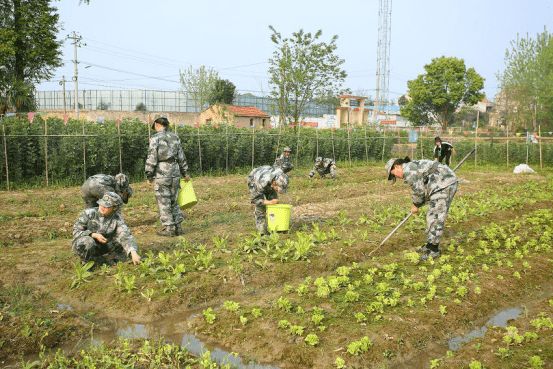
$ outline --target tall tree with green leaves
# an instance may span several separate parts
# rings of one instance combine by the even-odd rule
[[[511,47],[506,52],[504,60],[505,64],[505,70],[497,75],[501,86],[501,92],[496,100],[500,101],[499,110],[507,124],[513,129],[535,127],[540,124],[553,126],[553,35],[544,30],[535,37],[518,38],[511,42]]]
[[[219,104],[227,104],[231,105],[233,102],[235,97],[236,87],[233,83],[227,80],[218,79],[215,83],[211,92],[209,96],[208,105]]]
[[[271,87],[270,95],[278,101],[277,106],[281,124],[288,124],[292,122],[300,122],[303,118],[303,113],[308,102],[316,100],[328,100],[328,96],[337,95],[347,75],[341,66],[345,61],[336,55],[338,35],[334,35],[329,43],[321,41],[322,29],[313,34],[304,32],[302,28],[297,32],[292,33],[291,38],[283,38],[281,34],[276,31],[274,27],[269,26],[272,32],[271,40],[275,45],[273,57],[269,59],[269,83]]]
[[[51,0],[0,0],[0,69],[2,73],[0,80],[0,98],[4,103],[4,110],[13,107],[17,110],[33,110],[34,103],[28,104],[26,96],[15,96],[19,94],[28,95],[30,88],[31,94],[35,84],[43,80],[52,79],[55,69],[62,65],[61,52],[62,41],[57,41],[57,35],[60,29],[59,16],[56,8],[50,5]],[[9,106],[5,104],[12,102],[19,101],[20,104]]]
[[[219,79],[217,71],[212,68],[201,65],[198,69],[191,66],[187,69],[179,72],[180,76],[181,90],[182,93],[186,94],[192,98],[197,109],[201,110],[209,105],[210,97],[216,83]]]
[[[418,76],[415,80],[408,81],[408,97],[405,105],[400,106],[401,114],[414,124],[419,125],[430,124],[435,121],[441,125],[442,130],[446,130],[449,123],[454,113],[462,104],[473,105],[485,97],[481,91],[484,86],[484,78],[477,73],[474,68],[466,68],[464,60],[453,57],[434,58],[431,63],[424,66],[426,73]]]

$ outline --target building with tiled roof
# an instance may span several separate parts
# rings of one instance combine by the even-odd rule
[[[260,129],[269,128],[270,126],[270,115],[254,107],[250,106],[246,107],[220,104],[222,105],[214,105],[201,112],[199,118],[199,124],[227,124],[239,127]]]

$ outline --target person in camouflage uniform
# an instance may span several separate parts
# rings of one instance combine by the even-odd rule
[[[293,165],[290,160],[291,149],[289,147],[285,147],[282,154],[276,159],[273,165],[275,167],[279,167],[284,173],[288,173],[289,172],[293,169]]]
[[[336,175],[336,162],[332,159],[328,158],[316,157],[315,164],[312,170],[309,174],[310,179],[318,172],[321,178],[324,178],[327,174],[331,174],[331,179],[334,180]]]
[[[180,186],[180,175],[184,177],[185,181],[189,181],[188,167],[180,138],[175,134],[168,130],[169,122],[164,116],[155,120],[152,127],[157,133],[150,139],[148,154],[145,165],[145,171],[146,177],[149,183],[154,185],[154,190],[159,210],[160,218],[162,224],[165,228],[161,231],[156,232],[158,235],[170,237],[183,234],[182,225],[184,218],[178,203],[178,197]]]
[[[408,156],[403,159],[390,159],[385,166],[388,176],[388,180],[395,184],[395,178],[402,178],[405,184],[410,185],[412,190],[412,199],[413,205],[411,210],[411,214],[417,213],[419,208],[428,202],[429,206],[426,218],[427,226],[425,234],[428,242],[416,251],[422,255],[421,259],[426,260],[430,257],[436,258],[441,256],[439,249],[439,245],[441,240],[447,215],[454,196],[458,187],[458,180],[454,172],[448,166],[435,161],[423,159],[411,161]]]
[[[133,194],[129,179],[125,174],[120,173],[114,177],[110,175],[102,174],[97,174],[88,178],[83,184],[81,190],[82,197],[86,205],[86,208],[91,208],[98,207],[98,200],[102,198],[106,192],[116,192],[122,199],[123,203],[127,204],[129,199]],[[118,213],[120,213],[122,207],[119,207]]]
[[[286,193],[289,182],[289,177],[280,168],[266,165],[253,169],[248,176],[247,181],[251,199],[251,203],[255,205],[254,213],[257,231],[262,234],[268,234],[266,220],[266,205],[278,204],[278,192]]]
[[[81,212],[73,227],[73,237],[72,246],[74,253],[78,255],[82,262],[86,262],[93,261],[99,265],[105,264],[112,265],[119,261],[127,261],[130,254],[132,260],[135,265],[139,263],[141,259],[137,252],[137,246],[134,238],[130,232],[123,219],[117,211],[122,203],[121,197],[117,194],[113,192],[106,192],[102,198],[98,201],[99,206],[96,208],[87,208]]]

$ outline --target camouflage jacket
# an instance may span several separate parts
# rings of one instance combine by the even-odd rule
[[[331,173],[330,172],[330,168],[329,168],[332,164],[336,165],[333,159],[329,158],[323,158],[323,160],[317,164],[314,165],[312,172],[313,174],[316,170],[319,174],[323,175]]]
[[[443,189],[457,182],[458,180],[454,172],[446,165],[431,160],[423,159],[421,160],[416,160],[403,164],[403,178],[405,183],[411,186],[412,190],[412,201],[415,206],[419,207],[423,206],[428,198],[438,193]]]
[[[274,178],[284,173],[281,168],[266,165],[253,169],[250,173],[247,179],[248,187],[250,191],[251,199],[251,203],[260,206],[267,195],[276,192],[272,186]]]
[[[149,148],[145,166],[145,171],[147,179],[160,178],[174,178],[182,176],[187,178],[188,174],[188,167],[180,138],[175,134],[167,130],[160,130],[150,140]]]
[[[283,170],[284,173],[290,172],[293,168],[293,164],[291,162],[290,157],[289,155],[281,154],[275,161],[273,165],[273,166],[278,167]]]
[[[104,174],[97,174],[90,177],[84,182],[82,186],[81,191],[83,197],[94,197],[100,200],[106,192],[128,192],[128,196],[126,198],[126,202],[123,198],[123,202],[127,203],[129,198],[133,195],[133,191],[130,185],[126,189],[122,189],[118,188],[116,179],[113,176]]]
[[[93,233],[99,233],[107,239],[107,242],[114,242],[120,244],[128,255],[133,250],[137,251],[137,246],[134,238],[130,232],[123,219],[118,213],[112,213],[109,217],[104,217],[98,210],[98,208],[90,208],[82,211],[73,228],[73,243],[80,237],[85,236],[89,236]]]

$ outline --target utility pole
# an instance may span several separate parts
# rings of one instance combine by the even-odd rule
[[[392,0],[379,0],[379,12],[378,35],[377,64],[376,79],[376,93],[374,119],[376,125],[378,118],[378,112],[385,104],[386,108],[386,116],[389,112],[389,86],[390,64],[391,23]]]
[[[66,99],[65,82],[65,76],[63,76],[62,79],[63,80],[58,83],[61,85],[62,85],[63,93],[63,104],[64,114],[67,114],[66,107]]]
[[[73,76],[74,84],[74,93],[75,115],[75,119],[79,118],[78,92],[78,70],[77,51],[77,47],[80,46],[80,41],[83,37],[77,35],[74,31],[73,34],[69,36],[68,37],[68,38],[73,40],[74,48],[74,78]]]

